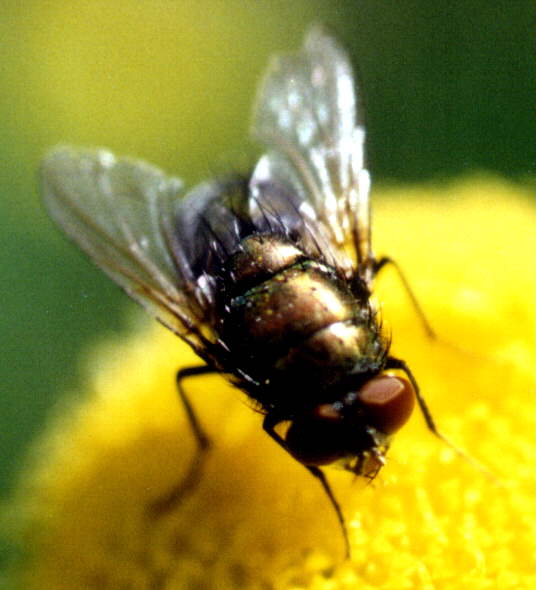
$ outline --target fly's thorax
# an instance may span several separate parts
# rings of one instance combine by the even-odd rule
[[[240,250],[230,258],[227,267],[224,310],[221,336],[230,351],[234,351],[243,364],[243,369],[253,378],[281,390],[281,386],[323,390],[338,382],[350,373],[376,371],[377,359],[383,358],[383,345],[370,304],[356,299],[350,285],[336,269],[325,263],[307,258],[296,246],[277,236],[251,236],[242,242]]]
[[[274,347],[284,346],[285,348],[332,323],[348,320],[354,315],[353,302],[339,287],[332,278],[327,268],[313,261],[307,261],[298,263],[277,273],[260,285],[249,290],[242,296],[233,298],[231,305],[235,321],[247,328],[249,343],[260,343]]]
[[[321,329],[291,348],[275,361],[271,380],[274,385],[278,382],[293,382],[302,389],[315,389],[320,385],[323,390],[349,380],[351,376],[366,373],[373,373],[380,370],[383,359],[384,343],[370,318],[355,317],[349,320],[333,323]]]
[[[305,259],[303,252],[293,244],[284,239],[277,236],[266,234],[255,234],[243,240],[238,251],[231,256],[226,265],[226,289],[231,296],[244,294],[249,289],[269,279],[282,270],[291,266],[300,260]]]
[[[232,289],[227,288],[226,315],[224,329],[224,338],[228,344],[235,344],[252,352],[258,349],[270,353],[271,359],[278,355],[278,349],[285,350],[332,323],[350,320],[356,313],[355,302],[348,288],[341,282],[334,269],[317,261],[296,257],[291,251],[288,266],[275,270],[277,264],[262,269],[259,260],[254,271],[252,265],[242,260],[240,267],[244,272],[240,274],[234,273]],[[283,257],[269,252],[266,262],[284,263]],[[274,244],[269,244],[266,249],[271,251]],[[253,282],[253,276],[258,280]]]

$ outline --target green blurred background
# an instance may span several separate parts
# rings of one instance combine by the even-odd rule
[[[4,0],[0,3],[0,208],[1,314],[0,489],[6,498],[30,442],[44,425],[47,413],[64,392],[82,384],[81,351],[102,335],[127,332],[128,310],[135,306],[55,230],[43,211],[38,194],[36,172],[42,153],[59,142],[107,146],[118,152],[139,156],[183,177],[189,184],[226,168],[227,164],[251,162],[252,148],[247,142],[248,119],[257,81],[271,53],[297,47],[309,22],[324,22],[347,47],[360,71],[365,91],[370,163],[375,180],[401,182],[440,180],[477,171],[488,171],[525,182],[534,171],[532,2],[474,0],[456,1],[335,1],[169,1],[19,2]]]

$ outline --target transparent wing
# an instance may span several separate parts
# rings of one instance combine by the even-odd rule
[[[133,298],[165,325],[184,339],[199,353],[203,345],[203,338],[199,331],[199,324],[204,318],[204,311],[195,294],[195,286],[189,282],[184,261],[174,255],[172,245],[174,229],[174,209],[183,185],[180,180],[168,177],[158,169],[142,162],[124,158],[117,158],[106,150],[88,150],[63,147],[55,150],[44,159],[41,172],[45,203],[52,217],[73,240],[116,282]]]
[[[373,258],[370,245],[369,176],[364,163],[364,147],[365,133],[354,89],[354,81],[351,66],[346,54],[332,38],[317,27],[310,31],[301,50],[293,55],[278,56],[272,61],[260,90],[253,121],[253,135],[265,143],[271,150],[261,159],[252,179],[252,189],[266,181],[267,169],[275,182],[290,185],[300,197],[304,216],[322,227],[337,251],[339,263],[350,270],[357,263],[358,273],[367,281],[371,279]],[[348,258],[348,244],[353,250]]]

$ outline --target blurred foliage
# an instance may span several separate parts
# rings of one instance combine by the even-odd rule
[[[0,432],[0,491],[6,491],[29,440],[62,390],[76,387],[79,351],[98,335],[124,330],[125,297],[53,229],[38,200],[36,173],[43,151],[60,142],[107,146],[118,152],[140,156],[182,176],[189,183],[232,166],[243,166],[252,161],[253,151],[247,140],[248,118],[258,79],[271,53],[297,47],[308,24],[319,20],[332,29],[352,54],[363,81],[369,139],[369,159],[376,179],[399,181],[430,180],[481,169],[523,179],[533,172],[534,154],[532,100],[531,2],[469,0],[465,3],[410,1],[404,3],[344,0],[327,3],[320,0],[243,2],[227,0],[140,3],[133,0],[81,2],[19,2],[3,0],[0,24],[0,254],[3,286],[0,322],[2,338]]]

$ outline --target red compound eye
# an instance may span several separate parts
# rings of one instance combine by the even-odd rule
[[[382,433],[391,434],[400,429],[408,420],[412,412],[415,401],[415,396],[413,388],[407,380],[390,375],[384,375],[374,378],[367,382],[358,393],[358,398],[363,406],[368,423]]]

